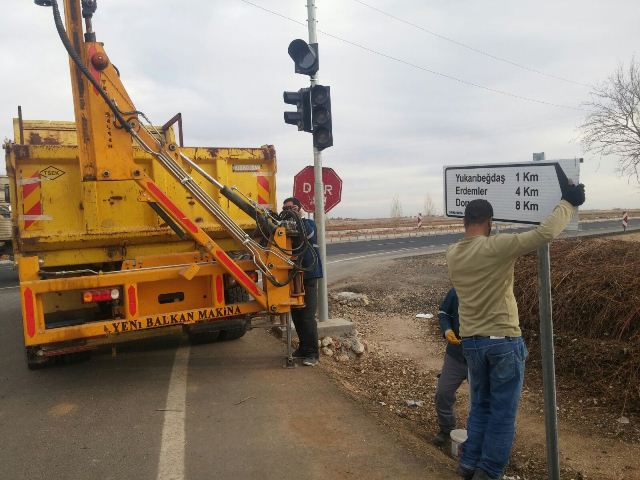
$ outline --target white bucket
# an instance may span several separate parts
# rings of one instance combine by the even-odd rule
[[[460,447],[462,443],[464,443],[467,439],[467,431],[464,429],[455,429],[450,432],[451,444],[451,453],[452,457],[456,458],[460,456],[461,451]]]

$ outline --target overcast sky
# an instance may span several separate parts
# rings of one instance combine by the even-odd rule
[[[588,186],[586,208],[640,208],[640,189],[615,173],[615,159],[583,153],[577,128],[586,113],[576,109],[589,98],[589,88],[569,81],[592,84],[604,81],[621,62],[628,63],[640,44],[638,0],[541,0],[533,3],[508,0],[316,0],[319,29],[332,36],[318,33],[321,55],[320,82],[331,86],[334,146],[324,151],[324,165],[334,168],[343,179],[343,199],[330,216],[353,217],[389,216],[393,196],[398,194],[405,215],[415,215],[422,208],[426,194],[442,208],[442,167],[448,165],[531,160],[531,152],[545,151],[547,159],[584,157],[581,180]],[[308,86],[308,77],[295,74],[286,47],[295,38],[307,39],[307,28],[284,17],[306,24],[306,0],[250,0],[281,17],[240,0],[100,0],[93,25],[136,105],[158,124],[180,111],[183,115],[187,146],[257,146],[274,143],[278,158],[278,200],[291,194],[294,173],[312,163],[311,136],[283,123],[282,92]],[[0,136],[13,138],[11,123],[20,103],[25,119],[73,120],[67,57],[54,29],[51,9],[36,6],[31,0],[4,0],[0,26],[0,52],[4,70],[0,82]],[[543,75],[480,54],[429,33],[425,30],[537,71]],[[437,75],[429,70],[508,94],[500,94]],[[514,96],[540,100],[557,106],[519,99]],[[397,17],[393,19],[370,6]]]

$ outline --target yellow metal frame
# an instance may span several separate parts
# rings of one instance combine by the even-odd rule
[[[93,275],[41,280],[39,276],[38,257],[23,257],[18,261],[23,316],[25,345],[31,346],[97,337],[107,337],[114,343],[118,343],[120,334],[162,327],[193,324],[249,315],[264,311],[264,307],[257,301],[228,305],[224,300],[222,276],[227,271],[217,263],[210,263],[196,251],[192,253],[145,257],[125,263],[121,271]],[[44,294],[70,291],[96,289],[108,287],[121,287],[123,292],[122,307],[123,317],[65,327],[46,328],[42,300]],[[147,284],[155,285],[163,281],[191,280],[204,277],[211,277],[210,305],[193,309],[152,312],[139,316],[140,302],[138,296],[141,288]],[[280,301],[271,312],[277,314],[286,312],[293,306],[303,305],[303,293],[293,292],[293,283],[269,293],[271,301]],[[236,263],[244,272],[256,269],[253,261],[245,260]],[[287,290],[286,298],[280,295],[282,288]],[[151,292],[156,295],[162,291]]]

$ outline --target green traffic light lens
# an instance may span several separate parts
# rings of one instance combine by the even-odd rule
[[[319,107],[313,110],[313,123],[316,125],[323,125],[327,123],[330,119],[330,114],[327,108]]]
[[[314,131],[314,137],[315,143],[318,147],[322,147],[326,146],[330,144],[332,139],[332,135],[330,131],[324,128],[319,128]]]

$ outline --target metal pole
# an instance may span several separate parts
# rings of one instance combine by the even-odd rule
[[[550,261],[549,244],[538,249],[538,277],[540,321],[540,336],[543,374],[545,422],[547,452],[548,478],[552,480],[559,480],[560,476],[557,419],[555,368],[554,353],[552,307],[550,272]]]
[[[320,151],[313,147],[314,165],[314,170],[315,210],[314,217],[317,229],[318,246],[320,255],[320,259],[324,273],[319,283],[318,302],[318,318],[320,322],[328,320],[328,299],[326,261],[325,220],[324,205],[324,186],[322,176],[322,156]],[[309,44],[317,43],[316,23],[317,25],[315,0],[307,0]],[[318,72],[311,77],[311,86],[318,84]]]
[[[559,454],[558,441],[556,395],[555,364],[554,353],[552,304],[550,268],[550,251],[549,244],[538,249],[538,277],[539,299],[540,334],[541,353],[542,359],[545,424],[547,455],[548,480],[560,480]],[[544,153],[539,159],[534,156],[534,160],[544,160]]]

